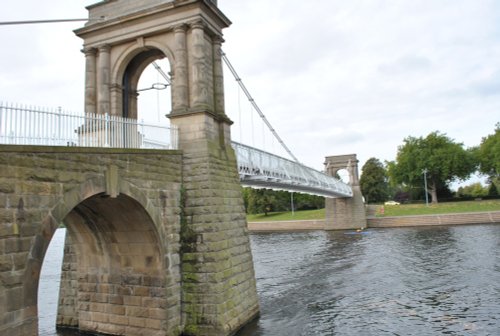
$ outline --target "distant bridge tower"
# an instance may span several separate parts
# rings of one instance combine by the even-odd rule
[[[358,166],[358,160],[354,153],[349,155],[331,156],[326,157],[325,162],[326,173],[331,176],[335,176],[341,169],[346,169],[349,175],[349,182],[353,191],[353,196],[350,198],[326,198],[325,230],[332,230],[348,229],[361,228],[365,228],[367,225],[365,209],[359,183]]]

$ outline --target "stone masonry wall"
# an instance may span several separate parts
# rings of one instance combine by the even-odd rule
[[[137,309],[119,309],[101,312],[100,316],[108,325],[113,315],[126,328],[134,326],[137,333],[143,328],[148,319],[159,321],[156,325],[163,335],[178,335],[181,327],[180,268],[180,198],[182,163],[182,154],[178,151],[132,150],[20,146],[0,146],[0,335],[37,335],[37,293],[39,273],[46,249],[55,230],[73,208],[89,197],[98,194],[114,196],[126,194],[142,206],[153,221],[165,258],[164,282],[165,300],[163,313],[158,314],[157,307],[140,311],[141,318],[137,319]],[[74,297],[75,290],[74,261],[69,253],[65,260],[62,292],[67,291],[66,297],[62,298],[61,321],[68,325],[74,325],[79,318],[74,313],[92,305],[78,305],[78,297]],[[109,300],[109,296],[98,296],[99,300]],[[133,320],[127,316],[127,312],[136,314]],[[122,306],[128,303],[117,301],[117,305]]]
[[[462,213],[431,215],[409,216],[387,217],[368,217],[368,227],[372,228],[393,227],[431,226],[448,225],[477,224],[500,224],[500,211],[494,211],[490,212]]]
[[[359,185],[352,186],[353,192],[353,197],[349,198],[325,198],[325,230],[337,230],[361,228],[367,227],[365,209]]]
[[[186,335],[230,335],[258,314],[259,306],[244,208],[234,152],[230,146],[222,149],[218,143],[210,143],[207,152],[184,156],[184,173],[185,199],[182,235],[183,244],[182,249],[183,307]]]

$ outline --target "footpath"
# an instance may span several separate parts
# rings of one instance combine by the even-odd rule
[[[367,228],[387,228],[423,226],[461,225],[482,224],[500,224],[500,211],[491,211],[487,212],[478,212],[430,215],[382,217],[372,216],[367,216]],[[248,222],[248,228],[250,232],[283,231],[300,231],[323,230],[325,225],[325,220],[303,220],[301,221],[280,221],[258,222]]]

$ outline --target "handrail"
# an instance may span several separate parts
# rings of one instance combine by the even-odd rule
[[[134,119],[106,114],[83,113],[75,114],[56,109],[48,109],[12,104],[0,103],[0,143],[5,144],[94,147],[178,149],[178,129],[174,126],[165,126],[145,123]]]

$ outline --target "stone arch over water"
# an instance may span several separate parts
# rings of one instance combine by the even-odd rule
[[[144,194],[128,182],[122,181],[120,189],[127,190],[128,195],[121,193],[112,198],[106,192],[106,180],[102,178],[93,178],[67,192],[46,216],[31,248],[24,277],[24,305],[34,309],[27,309],[27,319],[34,321],[26,325],[32,334],[36,334],[37,305],[38,289],[39,277],[44,256],[53,235],[60,223],[64,223],[67,231],[59,300],[57,323],[59,327],[111,334],[130,334],[142,329],[152,334],[161,331],[165,332],[168,328],[167,314],[164,307],[180,303],[180,294],[166,296],[166,279],[170,279],[170,255],[162,244],[160,219],[150,207]]]

